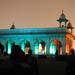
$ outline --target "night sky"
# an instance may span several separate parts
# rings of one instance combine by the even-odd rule
[[[66,14],[67,20],[68,18],[74,27],[75,27],[75,20],[74,22],[75,18],[75,0],[0,0],[0,27],[1,29],[10,28],[13,23],[15,24],[16,28],[27,28],[31,27],[29,28],[34,27],[54,27],[58,26],[58,22],[56,21],[59,17],[62,12],[63,9],[65,16]]]

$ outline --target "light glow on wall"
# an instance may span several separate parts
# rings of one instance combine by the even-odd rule
[[[11,41],[8,41],[8,52],[6,53],[11,54]]]
[[[56,46],[53,41],[52,43],[51,41],[50,48],[50,55],[55,55],[56,51]]]
[[[46,45],[45,47],[45,55],[46,53]]]
[[[39,44],[37,42],[35,45],[35,54],[38,54],[39,52]]]
[[[75,50],[75,40],[73,40],[73,47]]]
[[[42,47],[40,43],[39,46],[39,54],[42,54]]]
[[[22,51],[25,51],[25,45],[24,40],[21,44],[21,47]]]
[[[70,45],[66,44],[66,53],[69,54],[70,52],[69,46]]]
[[[60,48],[60,55],[62,55],[62,48]]]
[[[23,40],[21,43],[21,48],[24,53],[25,51],[25,55],[26,53],[27,55],[30,48],[30,42],[28,41]]]

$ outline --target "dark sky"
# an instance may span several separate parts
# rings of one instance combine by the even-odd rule
[[[58,22],[56,21],[59,17],[63,9],[64,11],[64,13],[66,16],[70,21],[75,28],[75,20],[74,22],[75,18],[75,0],[0,0],[0,28],[2,29],[6,28],[10,28],[12,23],[14,23],[16,27],[17,28],[21,28],[36,27],[51,27],[58,26]]]

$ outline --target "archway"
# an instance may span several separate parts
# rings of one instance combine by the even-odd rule
[[[11,50],[12,46],[15,44],[12,40],[8,40],[6,44],[6,50],[7,54],[11,54],[12,51]]]
[[[41,41],[39,44],[39,54],[42,54],[40,55],[45,54],[46,54],[46,45],[44,41]]]
[[[35,43],[34,50],[36,51],[34,51],[36,55],[39,55],[46,54],[46,45],[44,41],[38,41]]]
[[[28,40],[25,44],[25,54],[28,54],[29,49],[31,49],[31,46],[29,41]]]
[[[50,54],[51,55],[55,55],[56,51],[56,46],[54,42],[52,41],[50,44],[50,52],[49,50]]]
[[[55,38],[52,42],[51,40],[50,47],[50,51],[49,51],[51,55],[55,55],[57,50],[58,50],[58,54],[62,55],[62,45],[60,41],[56,39]]]
[[[34,46],[34,54],[37,55],[39,54],[39,42],[36,42]]]
[[[21,48],[23,51],[24,52],[26,53],[24,54],[28,54],[29,49],[31,48],[30,43],[29,41],[24,40],[19,44],[21,44]]]

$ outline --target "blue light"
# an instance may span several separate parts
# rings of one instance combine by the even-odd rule
[[[51,41],[50,48],[50,53],[51,55],[55,55],[56,51],[56,46],[53,41],[52,43]]]
[[[9,42],[8,47],[8,54],[11,54],[11,44]]]
[[[39,44],[37,42],[35,45],[35,54],[37,55],[39,53],[39,49],[38,51],[39,47]]]
[[[21,47],[22,51],[25,51],[25,45],[24,40],[21,44]]]
[[[11,54],[11,41],[8,41],[8,52],[6,53]]]

